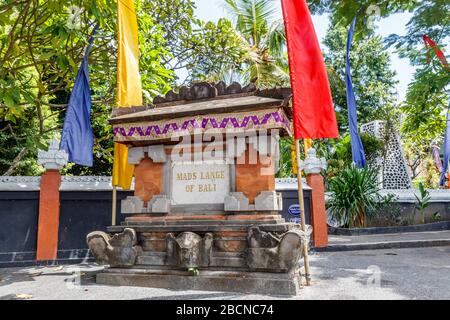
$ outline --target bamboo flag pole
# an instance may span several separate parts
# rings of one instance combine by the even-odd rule
[[[117,187],[115,186],[113,186],[112,195],[112,225],[115,226],[116,224],[116,212],[117,194]]]
[[[302,231],[306,233],[305,214],[304,207],[303,188],[301,172],[302,172],[301,166],[300,153],[300,139],[295,139],[295,145],[297,168],[298,192],[299,205],[300,209],[300,217],[301,227]],[[305,272],[306,285],[310,287],[310,281],[311,281],[309,264],[308,247],[308,243],[304,242],[303,249],[304,260]]]

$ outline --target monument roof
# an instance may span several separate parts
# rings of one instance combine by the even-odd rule
[[[171,91],[163,97],[154,98],[154,105],[115,109],[113,116],[110,120],[114,130],[115,141],[123,143],[135,141],[162,141],[175,136],[192,134],[194,130],[199,128],[205,130],[213,129],[219,132],[230,130],[238,132],[249,130],[272,129],[279,128],[290,135],[290,126],[289,122],[292,118],[292,111],[289,105],[291,94],[290,88],[279,88],[258,90],[253,83],[243,88],[237,82],[227,86],[222,82],[215,84],[203,82],[187,87],[181,87],[178,93]]]
[[[172,90],[167,93],[164,97],[156,97],[153,105],[113,109],[113,118],[109,120],[112,124],[133,122],[138,121],[149,121],[167,118],[182,117],[188,115],[199,115],[211,113],[226,113],[241,110],[254,110],[267,107],[284,105],[288,117],[291,117],[291,109],[288,105],[287,100],[291,96],[291,92],[290,88],[277,88],[260,90],[252,83],[242,88],[241,85],[235,82],[228,86],[223,82],[212,84],[204,82],[197,83],[189,87],[182,86],[177,94]]]
[[[248,110],[254,110],[263,109],[268,107],[279,106],[283,103],[283,100],[279,99],[250,95],[248,96],[229,96],[225,99],[218,99],[203,101],[192,101],[188,103],[170,106],[152,108],[147,110],[128,114],[115,117],[110,120],[111,123],[123,123],[139,121],[149,121],[158,120],[166,118],[175,118],[190,115],[200,115],[212,113],[231,113],[235,111]]]

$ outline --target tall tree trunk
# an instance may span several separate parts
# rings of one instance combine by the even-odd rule
[[[26,155],[27,151],[28,151],[26,147],[22,148],[18,155],[15,157],[11,165],[8,169],[3,175],[4,176],[8,176],[13,174],[17,167],[21,159]]]

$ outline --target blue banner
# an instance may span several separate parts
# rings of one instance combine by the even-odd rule
[[[353,21],[349,30],[348,35],[346,55],[346,82],[347,96],[348,116],[350,133],[351,141],[352,157],[354,162],[358,168],[363,168],[366,164],[366,160],[364,151],[361,139],[358,130],[357,120],[356,101],[352,81],[350,63],[349,55],[353,38],[354,31],[356,23],[356,16]]]
[[[450,102],[449,105],[447,112],[446,119],[446,128],[444,142],[444,161],[440,179],[440,186],[444,186],[450,158],[450,128],[449,124],[450,120]]]
[[[60,146],[60,150],[65,150],[68,154],[68,161],[85,166],[93,166],[93,148],[94,136],[90,121],[91,103],[91,99],[88,69],[88,56],[93,43],[95,33],[98,27],[97,24],[90,38],[80,67],[78,71],[72,92],[70,97],[63,128]]]

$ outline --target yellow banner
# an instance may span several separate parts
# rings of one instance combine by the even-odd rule
[[[297,175],[298,169],[296,153],[295,141],[293,138],[293,141],[291,145],[291,155],[292,173],[295,175]]]
[[[113,174],[112,183],[114,186],[118,186],[124,189],[130,189],[133,175],[134,171],[134,166],[128,164],[128,147],[125,145],[117,143],[114,143],[114,153]]]
[[[292,171],[294,175],[297,175],[298,168],[297,163],[295,145],[295,140],[294,140],[291,146],[291,153]],[[306,159],[308,151],[312,146],[312,139],[304,139],[304,147],[305,159]]]
[[[118,0],[118,19],[117,23],[118,33],[118,54],[117,77],[117,108],[136,106],[142,106],[142,89],[141,80],[139,72],[139,57],[137,20],[133,0]],[[128,150],[127,146],[114,143],[114,158],[112,184],[126,189],[130,188],[134,170],[134,166],[128,164],[127,160],[128,154]]]
[[[305,159],[308,153],[309,149],[311,149],[312,145],[312,139],[306,138],[308,139],[304,139],[304,147]]]

